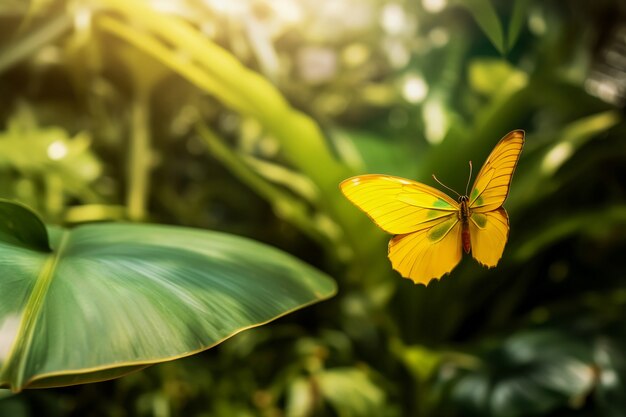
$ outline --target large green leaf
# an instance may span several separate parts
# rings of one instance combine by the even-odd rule
[[[21,235],[21,239],[0,238],[0,388],[20,389],[69,385],[113,378],[155,363],[190,355],[208,348],[245,329],[265,323],[301,307],[331,296],[335,291],[335,283],[323,274],[288,255],[277,250],[244,238],[213,232],[167,226],[126,224],[92,224],[71,229],[49,228],[51,252],[40,242],[42,234]],[[20,229],[37,231],[38,219],[33,214]],[[27,210],[16,205],[15,213]]]

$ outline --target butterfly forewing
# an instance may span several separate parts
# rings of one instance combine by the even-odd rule
[[[441,219],[459,211],[458,203],[445,194],[434,188],[412,181],[398,177],[382,175],[364,175],[351,178],[342,182],[340,186],[343,193],[349,200],[362,210],[383,230],[392,234],[405,234],[433,226]]]
[[[473,186],[469,197],[470,201],[469,206],[473,211],[484,212],[495,210],[502,206],[508,194],[512,176],[518,161],[524,141],[524,132],[520,130],[516,130],[511,132],[499,141],[485,162],[477,176]]]

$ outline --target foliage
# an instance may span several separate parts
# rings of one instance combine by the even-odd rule
[[[167,11],[160,2],[127,1],[63,2],[59,0],[1,9],[4,22],[0,58],[1,117],[4,122],[0,142],[12,150],[0,158],[0,193],[37,207],[48,222],[71,223],[124,218],[223,230],[271,243],[340,278],[338,297],[261,329],[245,333],[209,352],[128,376],[114,382],[24,393],[0,401],[0,411],[33,416],[44,404],[50,415],[112,415],[340,415],[426,416],[489,415],[496,416],[625,415],[624,376],[623,282],[626,215],[623,73],[619,17],[625,6],[608,0],[579,3],[575,9],[558,2],[516,1],[336,1],[172,2]],[[388,173],[427,182],[432,173],[454,189],[465,189],[468,159],[479,165],[500,137],[517,127],[525,130],[528,138],[505,205],[511,219],[511,235],[501,263],[491,271],[464,260],[452,275],[424,287],[399,278],[388,265],[385,236],[341,196],[337,183],[354,173]],[[24,154],[40,155],[54,135],[78,158],[46,158],[31,166]],[[13,140],[17,121],[31,132]],[[95,168],[91,175],[79,170],[79,160]]]

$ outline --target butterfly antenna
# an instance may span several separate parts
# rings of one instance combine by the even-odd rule
[[[469,164],[469,177],[466,186],[465,194],[467,197],[468,193],[468,190],[469,186],[472,176],[472,162],[470,159]]]
[[[453,192],[458,196],[461,197],[460,194],[453,189],[449,187],[444,184],[439,180],[437,178],[434,173],[432,176],[435,180],[437,182],[442,186],[449,190]]]

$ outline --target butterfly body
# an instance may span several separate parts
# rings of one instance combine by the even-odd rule
[[[461,260],[463,251],[470,254],[481,264],[488,267],[495,267],[502,255],[509,233],[508,215],[502,205],[507,197],[512,176],[524,142],[524,131],[518,130],[509,133],[496,145],[476,177],[469,195],[461,195],[457,202],[441,191],[427,185],[403,178],[386,175],[371,174],[352,177],[342,182],[340,188],[346,197],[369,216],[381,229],[395,236],[390,240],[388,255],[394,269],[415,282],[425,284],[450,272]]]
[[[468,204],[469,200],[468,196],[464,195],[459,197],[460,209],[458,213],[459,220],[461,221],[462,229],[462,244],[464,251],[468,254],[471,249],[471,242],[469,225],[470,211]]]

